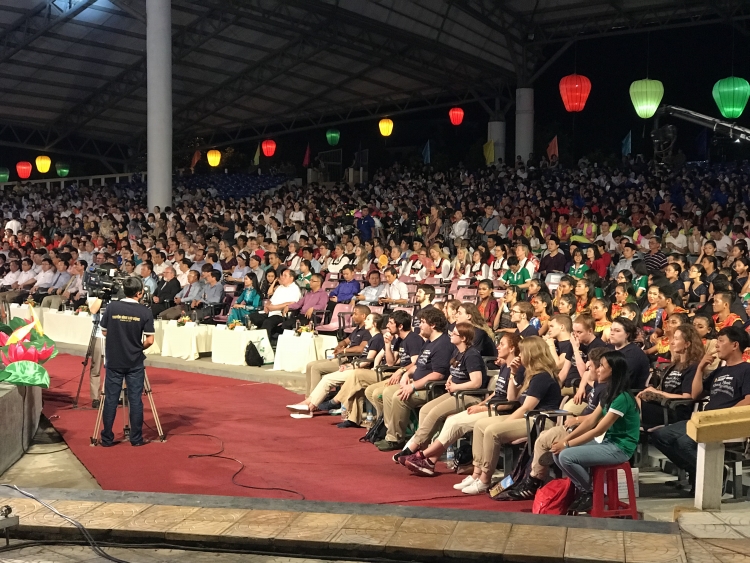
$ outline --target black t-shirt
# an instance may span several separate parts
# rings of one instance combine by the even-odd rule
[[[555,349],[558,356],[562,355],[572,363],[562,387],[570,387],[574,386],[575,382],[580,379],[580,376],[576,366],[572,345],[568,339],[567,341],[555,341]]]
[[[507,400],[507,392],[511,377],[510,369],[506,364],[500,371],[497,380],[494,392],[493,399]],[[522,385],[525,373],[525,367],[520,366],[514,378],[517,387],[518,386]]]
[[[421,319],[419,315],[420,312],[435,308],[433,304],[429,304],[424,307],[420,308],[413,316],[412,321],[412,327],[416,332],[420,332],[416,329],[418,329],[421,323]]]
[[[359,346],[362,342],[367,342],[370,340],[371,336],[370,332],[363,327],[355,329],[349,336],[350,343],[349,347]]]
[[[587,404],[581,414],[581,416],[587,415],[595,411],[601,401],[603,395],[606,391],[610,382],[608,381],[601,383],[595,382],[593,387],[588,392],[586,400],[587,400]]]
[[[401,340],[398,348],[399,354],[399,363],[400,367],[407,367],[411,362],[411,358],[420,354],[423,345],[425,341],[416,332],[410,332],[405,338]]]
[[[631,389],[644,389],[650,373],[650,363],[647,356],[639,345],[631,342],[619,350],[624,356],[627,366],[627,374],[629,378]],[[615,350],[614,345],[608,345],[608,348]]]
[[[704,410],[714,410],[733,407],[750,394],[750,363],[742,362],[736,365],[720,367],[712,372],[703,382],[704,390],[710,391],[709,401]]]
[[[222,236],[223,240],[234,243],[235,239],[234,237],[235,233],[235,223],[231,219],[225,220],[223,226],[228,228],[223,232]]]
[[[115,370],[128,370],[138,367],[142,367],[145,356],[142,342],[144,335],[153,335],[155,331],[153,315],[150,309],[136,302],[123,300],[111,302],[107,307],[100,324],[102,329],[106,329],[106,367]]]
[[[367,357],[369,351],[373,350],[378,353],[385,348],[385,342],[382,333],[377,333],[369,339],[364,348],[362,352],[362,357]]]
[[[697,364],[694,364],[681,371],[676,365],[667,370],[661,385],[661,390],[667,393],[674,394],[692,393],[692,385],[697,368]]]
[[[475,336],[471,347],[475,349],[479,352],[480,356],[487,356],[495,358],[497,355],[497,349],[491,337],[483,330],[475,327]]]
[[[547,372],[540,372],[532,377],[528,387],[523,395],[525,400],[526,396],[537,398],[539,402],[535,409],[546,410],[559,409],[562,398],[561,389],[558,383],[558,379]]]
[[[472,347],[468,348],[463,354],[455,347],[451,358],[450,373],[451,379],[454,384],[462,384],[470,381],[470,373],[478,371],[482,374],[481,388],[486,388],[489,378],[485,364],[479,351]]]
[[[434,372],[440,373],[445,379],[449,375],[450,369],[450,361],[455,346],[450,342],[450,338],[446,333],[442,333],[438,338],[433,341],[425,341],[419,354],[416,364],[416,368],[412,376],[412,380],[416,381]]]
[[[527,337],[534,336],[538,336],[538,329],[533,326],[531,324],[522,331],[520,331],[520,336],[522,339]]]

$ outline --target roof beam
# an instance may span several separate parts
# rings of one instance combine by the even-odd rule
[[[56,27],[67,20],[74,17],[95,2],[97,0],[45,0],[16,21],[0,35],[0,63],[6,61],[48,31]]]

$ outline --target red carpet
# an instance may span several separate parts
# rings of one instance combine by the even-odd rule
[[[232,484],[231,477],[240,466],[233,461],[211,458],[189,459],[188,455],[218,452],[220,444],[214,439],[184,434],[212,434],[224,441],[224,455],[241,460],[247,468],[237,477],[237,482],[254,487],[291,489],[300,493],[308,500],[341,502],[382,503],[482,510],[530,511],[531,502],[517,503],[494,502],[485,496],[469,497],[451,488],[461,477],[449,473],[432,478],[414,476],[372,445],[358,442],[365,429],[337,429],[338,417],[320,416],[310,420],[293,420],[283,406],[300,400],[300,396],[279,386],[150,367],[148,373],[161,423],[169,439],[164,443],[156,442],[137,449],[125,442],[109,449],[89,446],[97,412],[89,408],[71,410],[71,404],[77,387],[82,357],[61,355],[46,364],[51,376],[51,389],[44,391],[44,412],[75,454],[105,490],[114,490],[275,498],[295,500],[301,498],[289,492],[247,489]],[[123,415],[119,412],[114,426],[121,439]],[[153,428],[153,419],[145,398],[145,422]],[[82,404],[89,405],[87,378],[84,383]],[[156,439],[156,433],[144,425],[144,437]]]

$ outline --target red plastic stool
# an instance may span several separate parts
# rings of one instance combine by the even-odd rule
[[[593,466],[593,505],[590,513],[591,517],[606,518],[629,516],[634,520],[638,519],[635,493],[630,464],[626,462],[616,465]],[[628,489],[629,504],[619,500],[618,470],[624,470]],[[607,487],[606,504],[605,509],[605,482]]]

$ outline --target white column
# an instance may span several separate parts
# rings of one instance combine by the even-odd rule
[[[694,507],[700,510],[720,510],[723,484],[724,446],[720,441],[710,443],[698,443]]]
[[[172,203],[172,93],[171,0],[146,0],[147,28],[147,133],[148,206],[150,212],[157,205],[163,210]]]
[[[533,88],[518,88],[516,91],[516,140],[515,153],[512,158],[511,162],[515,162],[517,156],[520,155],[525,163],[529,159],[529,154],[533,152],[534,144],[534,92]]]
[[[488,128],[487,141],[494,141],[494,148],[495,164],[501,162],[506,162],[506,123],[503,121],[488,121]]]

